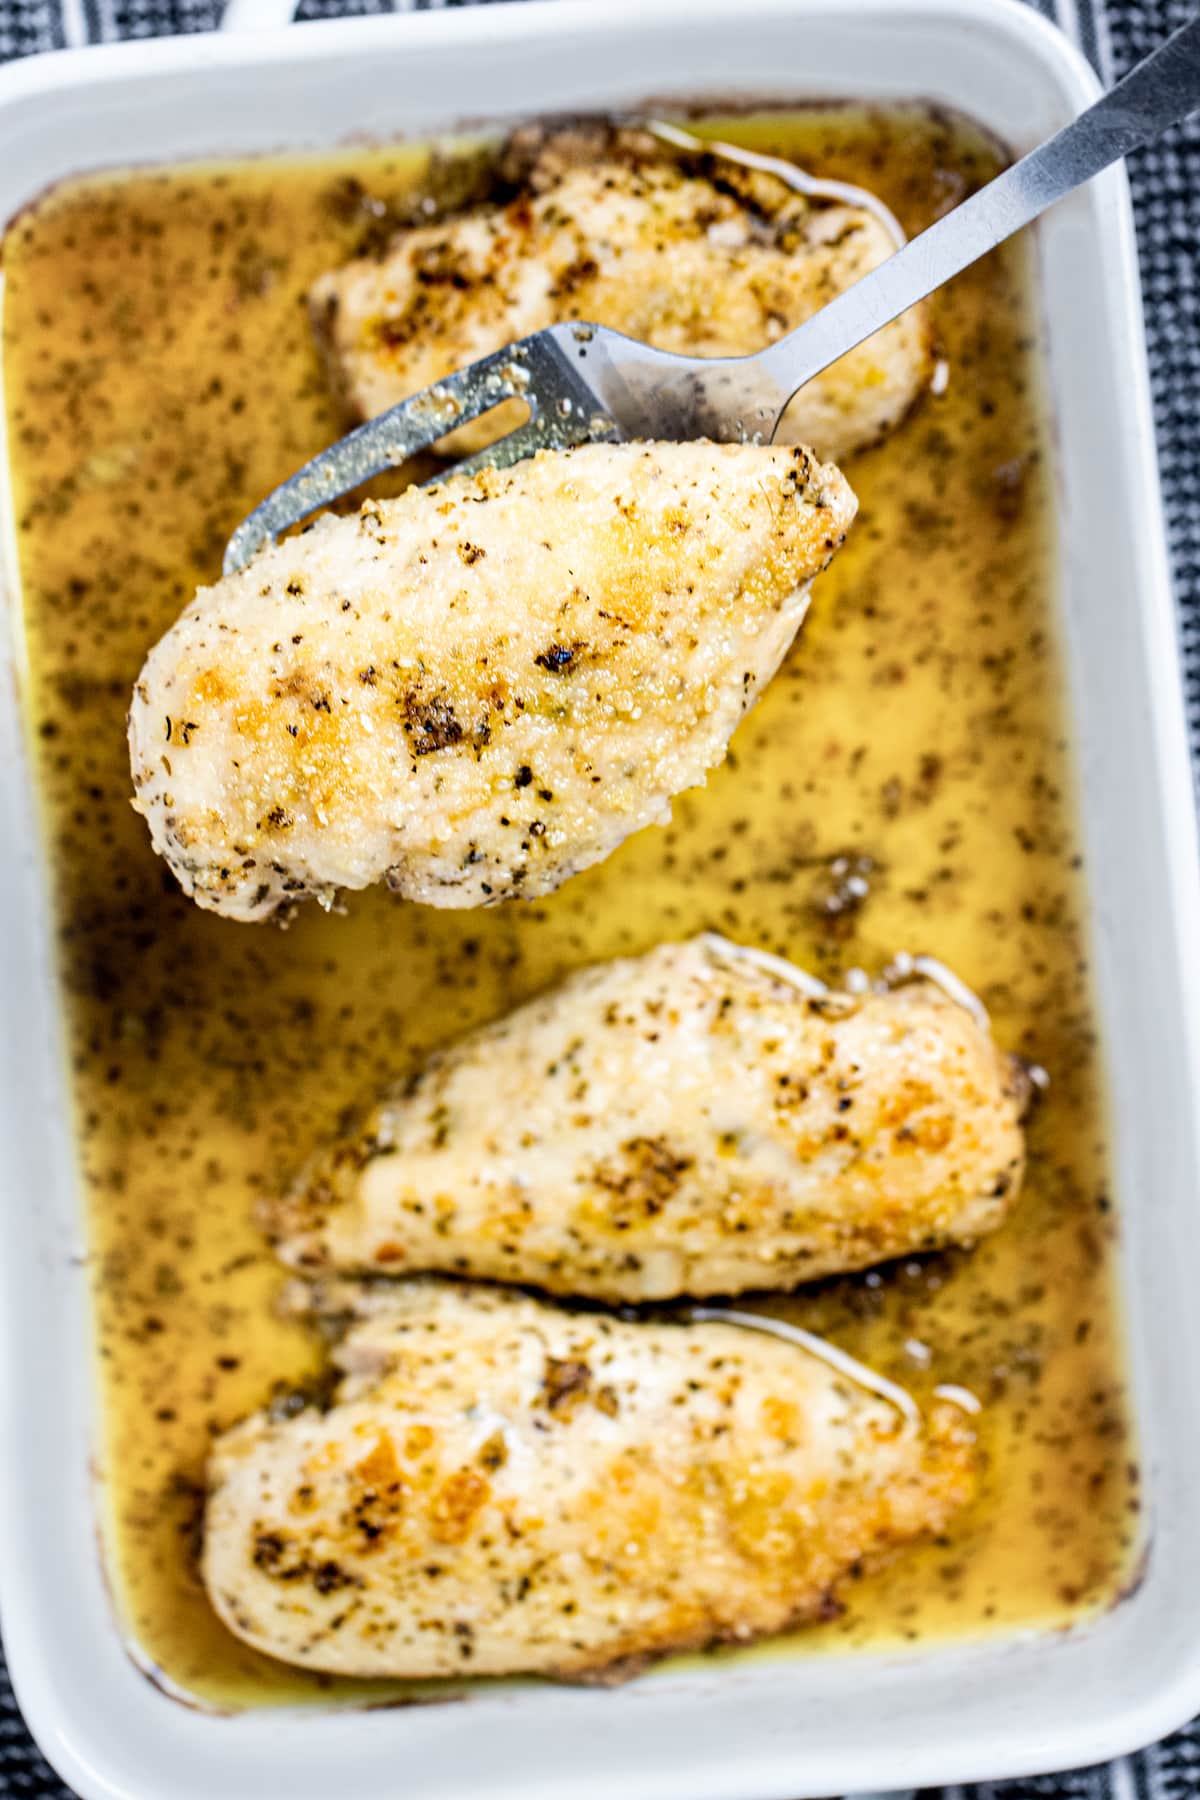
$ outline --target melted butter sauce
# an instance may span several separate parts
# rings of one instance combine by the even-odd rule
[[[26,699],[50,859],[82,1178],[86,1188],[103,1418],[102,1500],[117,1603],[139,1656],[188,1693],[219,1706],[378,1690],[293,1672],[237,1644],[210,1613],[194,1565],[205,1456],[212,1434],[321,1367],[321,1346],[270,1310],[280,1280],[249,1213],[354,1102],[447,1040],[583,964],[711,927],[833,977],[854,964],[875,972],[900,948],[936,954],[983,995],[1001,1042],[1047,1066],[1053,1085],[1031,1124],[1029,1180],[1009,1225],[977,1248],[823,1284],[775,1307],[922,1395],[937,1382],[960,1382],[984,1401],[985,1493],[950,1536],[847,1588],[844,1617],[751,1656],[1062,1624],[1113,1603],[1132,1566],[1139,1531],[1114,1290],[1104,1107],[1089,986],[1076,821],[1052,617],[1055,555],[1027,251],[1012,245],[957,280],[934,304],[949,380],[886,444],[847,465],[862,511],[786,664],[706,788],[677,800],[670,829],[646,831],[547,901],[463,914],[404,905],[380,890],[351,898],[342,918],[304,910],[287,932],[222,922],[182,899],[130,807],[123,715],[143,655],[201,583],[215,578],[229,531],[264,493],[338,433],[300,301],[307,284],[434,192],[454,199],[480,180],[477,154],[446,169],[423,148],[97,177],[64,185],[14,225],[5,242],[4,370],[31,674]],[[996,170],[996,151],[963,124],[922,112],[827,109],[715,122],[713,130],[877,190],[912,233]]]

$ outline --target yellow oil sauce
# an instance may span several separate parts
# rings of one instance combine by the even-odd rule
[[[983,1402],[984,1494],[948,1537],[847,1588],[845,1615],[788,1641],[787,1652],[1065,1623],[1113,1602],[1135,1566],[1138,1507],[1114,1289],[1105,1107],[1090,993],[1080,852],[1054,624],[1055,547],[1031,267],[1024,245],[995,254],[935,300],[936,338],[948,377],[887,443],[847,466],[862,507],[846,549],[819,583],[802,638],[706,788],[679,799],[670,828],[648,830],[545,902],[441,913],[375,891],[350,898],[342,917],[305,909],[287,930],[227,923],[184,900],[131,809],[123,719],[144,653],[219,564],[231,528],[265,492],[338,433],[301,300],[311,279],[417,211],[422,193],[477,190],[487,171],[408,148],[115,175],[66,184],[14,223],[4,244],[4,379],[30,672],[25,700],[43,805],[89,1238],[102,1414],[101,1494],[115,1598],[139,1658],[203,1701],[239,1705],[328,1692],[333,1683],[274,1664],[227,1636],[206,1604],[195,1557],[207,1447],[216,1432],[322,1366],[322,1346],[271,1310],[280,1277],[250,1215],[256,1196],[277,1186],[352,1103],[464,1029],[498,1014],[578,965],[711,927],[832,976],[855,964],[875,973],[899,948],[941,957],[985,998],[1000,1042],[1046,1066],[1052,1084],[1031,1125],[1029,1179],[1009,1224],[973,1252],[937,1256],[830,1283],[783,1303],[783,1310],[922,1394],[938,1381],[962,1384]],[[875,188],[913,232],[996,171],[998,152],[963,123],[918,110],[827,109],[719,121],[722,133]]]

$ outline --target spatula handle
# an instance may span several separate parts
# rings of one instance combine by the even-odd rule
[[[756,358],[790,396],[808,380],[1041,214],[1044,210],[1130,151],[1148,143],[1200,108],[1200,16],[1185,24],[1075,120],[938,221],[792,333]]]

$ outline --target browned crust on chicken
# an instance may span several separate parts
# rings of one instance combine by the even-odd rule
[[[584,129],[519,135],[500,162],[502,199],[399,232],[382,255],[361,257],[317,280],[309,294],[310,317],[332,383],[350,419],[370,418],[477,358],[555,322],[579,319],[610,326],[664,350],[703,356],[746,355],[780,338],[887,258],[896,246],[885,224],[863,206],[811,200],[774,177],[712,156],[669,153],[644,134]],[[835,461],[882,438],[904,417],[929,377],[928,323],[919,307],[909,311],[806,385],[787,412],[778,441],[812,444]],[[445,439],[445,449],[456,454],[474,450],[518,422],[521,410],[510,407]]]
[[[719,937],[706,936],[591,969],[441,1052],[313,1161],[290,1196],[267,1207],[264,1219],[284,1260],[301,1271],[412,1273],[431,1270],[527,1284],[613,1302],[779,1288],[903,1255],[976,1240],[1003,1222],[1019,1191],[1024,1161],[1024,1077],[972,1014],[926,979],[884,993],[816,995],[786,980],[787,965],[760,961]]]
[[[921,1423],[803,1348],[730,1325],[633,1323],[566,1311],[500,1292],[404,1283],[346,1337],[339,1356],[346,1374],[332,1409],[275,1422],[256,1416],[218,1440],[211,1463],[203,1571],[212,1601],[228,1627],[258,1649],[308,1668],[349,1675],[415,1677],[534,1672],[572,1679],[622,1679],[659,1655],[722,1641],[742,1642],[836,1614],[838,1582],[945,1525],[973,1493],[976,1453],[969,1420],[941,1404]]]
[[[592,445],[369,504],[355,517],[323,517],[310,531],[265,550],[245,570],[203,590],[148,657],[134,692],[128,729],[136,806],[184,889],[201,905],[242,920],[262,919],[304,895],[323,900],[385,879],[404,896],[438,906],[467,907],[550,892],[571,874],[607,856],[629,833],[668,817],[671,796],[702,781],[787,650],[806,610],[808,584],[840,545],[856,504],[842,476],[801,449],[702,444]]]

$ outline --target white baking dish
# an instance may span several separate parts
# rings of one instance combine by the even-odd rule
[[[1176,634],[1164,555],[1129,206],[1123,175],[1114,171],[1060,208],[1039,229],[1062,511],[1062,602],[1084,793],[1098,983],[1109,1044],[1128,1318],[1151,1514],[1144,1579],[1105,1619],[1068,1633],[909,1653],[813,1656],[664,1674],[610,1693],[534,1687],[494,1691],[453,1707],[212,1715],[183,1706],[150,1684],[121,1647],[97,1554],[90,1456],[96,1430],[76,1192],[39,854],[17,711],[0,708],[0,816],[8,873],[0,895],[0,1297],[0,1584],[7,1647],[20,1700],[47,1755],[82,1795],[181,1800],[394,1796],[633,1796],[756,1800],[1026,1773],[1100,1759],[1150,1740],[1200,1708],[1200,1542],[1193,1516],[1200,1485],[1200,1310],[1195,1305],[1200,896]],[[426,133],[464,118],[626,104],[646,95],[928,97],[964,108],[1018,147],[1030,145],[1094,97],[1094,78],[1063,38],[1023,6],[996,0],[694,0],[587,0],[342,22],[233,38],[201,37],[56,55],[0,72],[0,222],[50,182],[93,165],[331,143],[350,134]]]

